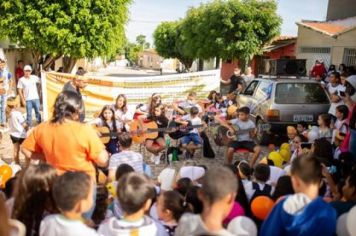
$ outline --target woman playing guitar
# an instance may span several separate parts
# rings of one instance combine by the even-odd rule
[[[147,105],[141,104],[137,105],[134,116],[134,119],[136,119],[141,115],[148,115],[151,108],[152,107],[162,103],[162,100],[160,95],[156,93],[153,93],[151,97],[149,99]]]
[[[143,127],[145,121],[154,121],[158,124],[158,128],[166,128],[168,125],[168,120],[165,115],[164,110],[164,108],[162,104],[151,105],[148,115],[142,115],[138,117],[141,127]],[[159,163],[160,157],[159,153],[165,150],[166,146],[164,136],[164,132],[159,132],[157,138],[153,139],[146,139],[145,144],[146,148],[149,152],[153,154],[152,158],[150,159],[153,161],[157,164]]]

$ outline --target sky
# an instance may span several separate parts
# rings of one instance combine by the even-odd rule
[[[208,2],[208,0],[133,0],[133,1],[130,7],[130,19],[126,28],[126,35],[131,42],[134,42],[137,35],[141,34],[145,35],[147,40],[152,44],[153,40],[152,35],[158,24],[163,21],[172,21],[184,17],[187,10],[193,6],[199,6],[200,3],[204,2]],[[297,36],[297,25],[294,23],[304,20],[325,20],[327,11],[327,6],[328,0],[278,0],[278,8],[277,13],[282,17],[283,21],[281,29],[281,35],[286,35]]]

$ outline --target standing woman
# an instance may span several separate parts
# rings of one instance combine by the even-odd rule
[[[81,98],[77,93],[69,91],[64,91],[58,95],[55,101],[52,119],[42,123],[36,127],[25,140],[22,145],[22,151],[26,158],[36,159],[40,159],[45,161],[56,168],[58,175],[68,171],[82,171],[88,174],[95,180],[96,174],[94,164],[102,167],[106,167],[108,163],[108,154],[94,129],[88,125],[79,122],[79,118],[83,108],[83,103]]]

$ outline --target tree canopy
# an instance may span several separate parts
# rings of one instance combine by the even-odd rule
[[[162,56],[174,56],[178,58],[177,53],[177,48],[171,45],[177,45],[177,38],[181,38],[180,51],[185,57],[192,58],[208,59],[215,57],[221,58],[226,60],[231,59],[236,59],[249,60],[255,55],[261,53],[264,46],[279,34],[281,22],[281,18],[276,14],[277,4],[275,0],[217,0],[204,4],[202,4],[198,7],[189,9],[185,17],[179,23],[175,22],[165,22],[158,26],[154,35],[155,43],[158,52]]]
[[[99,56],[110,56],[123,46],[125,39],[125,33],[124,28],[128,18],[128,6],[131,0],[35,0],[3,0],[0,5],[0,27],[5,35],[12,41],[32,50],[37,58],[49,54],[48,58],[53,59],[63,56],[67,56],[74,60],[85,57],[92,58]]]

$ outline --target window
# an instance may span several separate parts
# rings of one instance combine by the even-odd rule
[[[345,48],[344,50],[343,63],[347,66],[352,66],[356,65],[356,49],[354,48]]]
[[[259,101],[261,102],[266,100],[270,98],[271,93],[272,89],[272,83],[267,81],[261,81],[256,91],[255,98]]]
[[[259,82],[260,81],[252,81],[245,90],[243,94],[246,95],[252,96],[253,95],[256,88]]]
[[[316,83],[278,83],[276,87],[275,99],[275,103],[280,104],[326,104],[330,102],[327,96],[325,91],[320,84]]]
[[[330,52],[330,48],[324,47],[326,48],[320,47],[301,47],[300,50],[301,53],[306,53],[323,54],[329,54]]]

